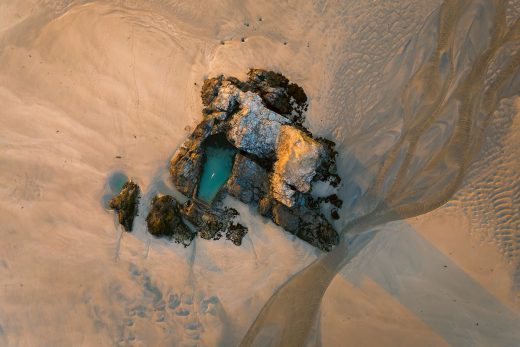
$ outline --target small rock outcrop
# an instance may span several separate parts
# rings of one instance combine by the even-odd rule
[[[132,231],[134,218],[137,215],[140,192],[140,188],[137,184],[130,180],[125,183],[124,184],[119,194],[113,197],[108,203],[109,207],[117,211],[119,223],[124,227],[125,231],[129,232]]]
[[[318,180],[327,182],[335,188],[339,185],[340,179],[336,172],[336,152],[332,141],[314,137],[304,126],[304,113],[307,109],[307,97],[302,88],[279,73],[254,68],[248,72],[248,80],[243,82],[233,77],[218,76],[205,81],[201,91],[204,118],[172,157],[170,164],[170,173],[175,187],[189,199],[177,212],[196,227],[201,237],[207,239],[218,239],[224,236],[238,246],[248,231],[245,226],[237,222],[238,214],[236,210],[224,207],[222,201],[227,194],[256,208],[261,215],[270,218],[281,227],[322,250],[329,251],[338,241],[338,234],[321,211],[320,203],[326,201],[322,198],[316,198],[311,195],[312,184]],[[197,191],[205,160],[204,141],[211,135],[223,136],[236,151],[230,176],[220,189],[213,201],[204,202],[197,198]],[[330,215],[334,219],[340,218],[336,208]],[[335,208],[342,207],[336,199],[334,203]]]
[[[187,247],[191,242],[195,235],[182,220],[179,203],[170,195],[165,195],[163,196],[157,196],[153,199],[151,209],[146,219],[148,230],[151,234],[157,237],[166,237]]]

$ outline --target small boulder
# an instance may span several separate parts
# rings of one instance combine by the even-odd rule
[[[233,242],[236,246],[240,246],[242,242],[243,237],[246,235],[248,228],[239,223],[231,223],[228,228],[226,232],[226,239],[227,239]]]
[[[153,235],[157,237],[166,237],[171,239],[178,243],[188,246],[196,235],[186,226],[181,217],[179,204],[171,195],[165,195],[163,196],[157,196],[153,199],[151,209],[146,219],[148,227],[148,231]]]
[[[223,233],[225,233],[227,239],[232,241],[236,245],[240,245],[243,237],[247,232],[247,228],[242,225],[238,226],[236,220],[239,215],[238,211],[232,208],[225,207],[220,209],[214,208],[210,208],[201,202],[194,200],[188,200],[183,206],[181,212],[184,217],[198,229],[200,237],[207,240],[217,240],[221,238]]]
[[[137,214],[138,210],[138,206],[140,191],[140,189],[138,185],[132,181],[127,181],[123,186],[119,194],[112,198],[108,203],[111,208],[117,211],[118,215],[119,223],[124,226],[125,231],[129,232],[132,231],[134,218]]]

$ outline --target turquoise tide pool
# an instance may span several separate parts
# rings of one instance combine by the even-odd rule
[[[204,142],[205,153],[205,157],[197,193],[197,198],[209,204],[211,204],[221,188],[226,182],[230,176],[232,169],[234,157],[237,151],[234,147],[230,145],[224,137],[216,135],[209,138]]]

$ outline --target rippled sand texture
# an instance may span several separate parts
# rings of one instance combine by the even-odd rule
[[[249,345],[262,337],[262,330],[282,320],[283,324],[277,332],[280,345],[302,345],[305,341],[304,333],[293,333],[310,331],[311,323],[326,288],[336,273],[361,247],[349,237],[368,231],[372,227],[394,220],[413,217],[433,210],[447,203],[461,185],[471,164],[485,141],[486,130],[494,115],[501,118],[497,109],[499,101],[520,93],[520,19],[515,19],[507,26],[507,2],[446,1],[428,19],[418,35],[406,43],[395,61],[387,65],[386,76],[396,94],[389,90],[381,102],[368,112],[378,117],[394,118],[399,127],[398,137],[376,165],[374,180],[370,181],[354,209],[360,208],[363,212],[344,227],[345,239],[342,246],[320,259],[287,282],[269,301],[246,336],[243,345]],[[519,238],[517,222],[520,205],[515,199],[518,189],[518,175],[502,167],[495,168],[494,177],[489,177],[487,171],[496,159],[496,153],[484,153],[487,162],[480,169],[479,183],[473,184],[462,203],[471,213],[486,220],[487,199],[491,200],[492,214],[496,215],[495,237],[509,257],[517,255]],[[499,125],[491,135],[495,141],[501,141],[508,125],[496,120]],[[508,158],[502,154],[500,160],[510,160],[507,166],[518,168],[517,158]],[[417,46],[429,41],[436,43],[417,52]],[[369,137],[369,132],[362,132],[359,137]],[[308,302],[309,306],[297,306],[299,302]],[[360,244],[364,246],[367,238],[362,236]],[[374,133],[380,125],[371,125]],[[295,310],[284,306],[302,307]],[[486,178],[482,183],[482,173]]]
[[[75,1],[3,0],[0,9],[0,346],[235,346],[265,346],[339,345],[432,346],[520,346],[518,293],[520,286],[520,175],[519,99],[520,85],[520,1],[418,1],[319,0],[311,1]],[[201,118],[200,86],[205,77],[223,73],[241,78],[252,66],[278,70],[303,87],[311,98],[307,124],[313,133],[335,139],[339,146],[339,171],[344,180],[340,195],[345,202],[336,228],[345,232],[342,244],[325,256],[234,202],[250,231],[241,246],[198,239],[187,249],[147,235],[144,218],[155,193],[176,194],[166,172],[168,159]],[[130,177],[140,184],[143,194],[132,234],[123,233],[112,213],[103,207],[114,177]]]

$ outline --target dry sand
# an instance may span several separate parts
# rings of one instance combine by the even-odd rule
[[[201,117],[200,86],[205,77],[222,73],[242,77],[250,66],[279,70],[304,87],[311,100],[307,124],[314,133],[331,137],[341,144],[341,174],[347,176],[341,192],[347,219],[366,210],[367,206],[355,203],[374,177],[374,169],[399,135],[401,120],[370,110],[404,84],[415,64],[436,44],[429,30],[413,43],[412,60],[403,60],[403,49],[426,25],[441,1],[294,1],[265,3],[254,1],[100,1],[88,2],[2,0],[0,9],[0,346],[236,346],[271,294],[290,277],[317,258],[319,252],[251,212],[247,206],[235,204],[250,231],[239,248],[224,240],[210,242],[197,238],[189,249],[149,236],[143,224],[151,198],[157,193],[173,193],[166,166],[171,155]],[[481,208],[473,208],[464,190],[486,181],[488,172],[477,166],[451,205],[426,215],[381,226],[381,231],[334,280],[324,298],[314,339],[324,346],[520,346],[520,313],[514,278],[517,256],[504,257],[500,241],[493,238],[497,225],[512,225],[497,212],[496,223],[483,223]],[[123,233],[112,212],[104,209],[109,176],[119,171],[136,180],[142,187],[141,211],[132,234]],[[514,133],[506,131],[505,143],[493,158],[518,154]],[[511,109],[503,114],[518,123],[517,100],[510,96]],[[513,195],[511,220],[516,221],[520,196]],[[468,16],[486,8],[488,1],[475,1]],[[508,18],[518,16],[517,1],[509,5]],[[510,170],[520,169],[519,155]],[[515,187],[517,176],[510,176],[509,186]],[[480,241],[483,228],[489,237]]]

